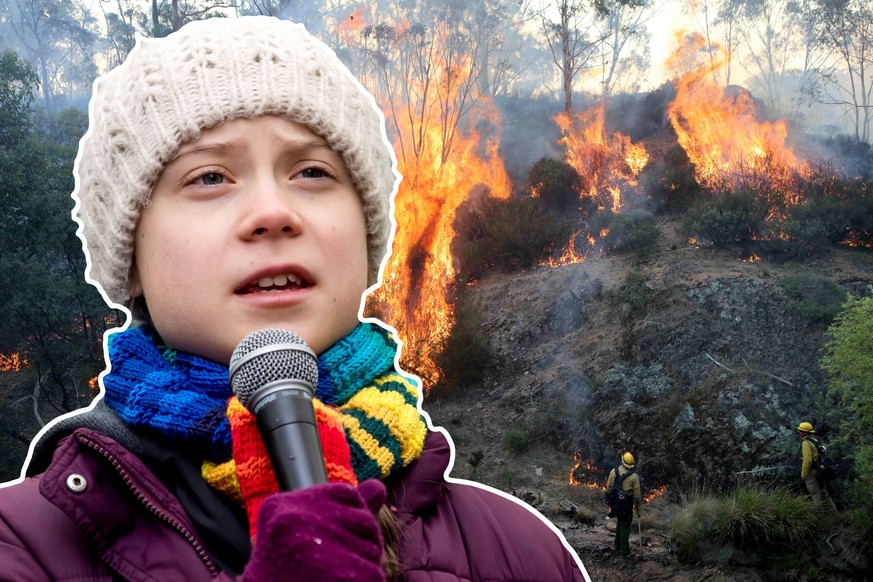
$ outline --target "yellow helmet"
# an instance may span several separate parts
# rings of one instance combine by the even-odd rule
[[[803,421],[805,422],[802,422],[798,425],[797,430],[804,432],[815,433],[813,425],[809,422]]]
[[[629,452],[625,452],[622,457],[622,462],[626,467],[631,468],[634,466],[635,462],[634,456]]]

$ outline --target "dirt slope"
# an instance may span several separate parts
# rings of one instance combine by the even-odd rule
[[[678,225],[662,220],[660,252],[645,261],[626,256],[590,257],[586,262],[554,268],[542,267],[520,274],[490,276],[465,290],[478,307],[490,354],[483,382],[449,392],[434,390],[424,403],[435,423],[447,427],[458,449],[453,475],[484,481],[526,500],[559,525],[590,569],[593,580],[768,580],[754,568],[735,566],[731,572],[717,573],[709,567],[681,568],[669,554],[669,522],[692,490],[735,482],[737,471],[776,467],[769,475],[790,482],[798,461],[793,426],[801,416],[834,426],[823,405],[824,375],[817,365],[826,326],[808,323],[794,311],[781,284],[786,277],[809,273],[832,279],[848,292],[861,293],[873,282],[873,253],[839,248],[813,260],[788,262],[740,262],[733,252],[697,248],[682,237]],[[643,558],[627,562],[613,557],[611,524],[603,515],[601,491],[570,483],[570,478],[601,483],[623,449],[632,449],[637,455],[645,492],[664,487],[666,492],[651,503],[643,520]],[[652,298],[639,309],[613,298],[630,273],[640,277]],[[845,564],[834,567],[836,579],[852,579]],[[580,458],[590,467],[572,471]]]

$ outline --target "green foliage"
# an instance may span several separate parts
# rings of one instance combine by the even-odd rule
[[[5,140],[0,147],[0,282],[0,336],[4,345],[23,353],[30,366],[24,371],[9,375],[0,399],[0,406],[32,396],[36,382],[41,386],[38,411],[44,421],[87,404],[94,395],[87,382],[102,368],[102,351],[99,341],[105,329],[116,322],[96,290],[84,281],[85,258],[71,217],[73,180],[72,171],[76,142],[72,134],[84,132],[84,115],[67,112],[43,114],[37,124],[33,123],[32,94],[35,78],[29,67],[4,52],[0,66],[0,90],[3,107],[0,117],[0,134]],[[39,429],[32,406],[21,406],[12,414],[3,414],[2,433],[15,435],[17,441],[26,440]],[[16,474],[21,460],[10,455],[0,461],[1,480]],[[6,115],[8,105],[15,115]]]
[[[495,486],[499,489],[506,491],[514,489],[515,482],[518,477],[518,469],[506,466],[503,470],[499,477],[499,481]]]
[[[528,426],[523,425],[521,426],[513,426],[508,429],[504,435],[504,444],[511,452],[516,453],[522,452],[529,447],[532,442],[532,437],[531,432]]]
[[[31,107],[38,84],[38,77],[30,64],[20,59],[15,51],[8,49],[0,53],[0,151],[8,151],[20,147],[30,129],[29,120]]]
[[[861,298],[850,296],[828,330],[828,338],[821,363],[828,375],[831,385],[830,394],[836,399],[842,416],[841,431],[846,439],[855,446],[854,456],[857,473],[868,478],[873,472],[873,435],[869,427],[873,426],[873,342],[873,295]]]
[[[778,227],[801,249],[790,249],[796,254],[812,254],[820,251],[829,245],[851,242],[865,244],[873,243],[873,197],[864,178],[843,178],[839,172],[828,166],[813,169],[811,174],[799,180],[799,194],[804,203],[788,207],[784,221]]]
[[[618,287],[611,289],[608,293],[608,299],[612,302],[621,306],[626,306],[629,315],[642,315],[650,305],[655,301],[659,294],[658,290],[653,290],[646,286],[646,277],[639,272],[633,271],[627,275],[623,281]]]
[[[785,489],[763,490],[747,486],[739,486],[722,499],[714,524],[714,530],[721,539],[742,548],[753,548],[762,545],[788,545],[801,544],[814,540],[821,511],[809,496],[798,496]]]
[[[547,208],[558,211],[564,211],[579,205],[579,193],[581,186],[581,178],[574,168],[565,162],[551,158],[545,157],[537,161],[530,169],[528,177],[529,184]]]
[[[38,108],[34,115],[34,131],[41,141],[52,143],[58,146],[68,148],[67,152],[74,155],[80,139],[87,129],[88,125],[88,117],[85,112],[74,107],[70,107],[57,111],[48,111],[43,108]]]
[[[529,198],[512,198],[505,200],[487,198],[465,202],[459,209],[454,226],[457,235],[452,245],[452,251],[464,275],[475,279],[491,269],[510,271],[530,268],[543,260],[553,246],[558,246],[568,238],[573,225],[552,213],[544,212],[540,200]]]
[[[633,209],[613,216],[608,226],[609,230],[604,242],[608,248],[624,253],[633,253],[640,257],[647,257],[654,252],[660,233],[655,217],[649,211],[642,209]]]
[[[671,524],[669,536],[671,546],[678,560],[683,563],[690,563],[699,559],[699,543],[708,539],[714,522],[718,513],[719,503],[717,499],[712,497],[706,497],[692,502],[684,509],[675,516]]]
[[[152,10],[149,14],[139,13],[140,27],[155,37],[165,37],[185,24],[192,21],[226,17],[227,15],[208,3],[198,1],[174,3],[164,1],[155,5],[157,10]]]
[[[696,500],[673,519],[669,538],[679,560],[688,563],[700,559],[705,544],[726,544],[765,557],[775,554],[792,554],[801,559],[811,543],[815,541],[822,516],[820,507],[808,496],[798,496],[783,488],[761,489],[750,486],[739,486],[729,493],[720,497],[706,497]]]
[[[767,228],[765,222],[768,212],[767,206],[752,193],[745,192],[729,192],[714,197],[692,207],[685,216],[684,220],[690,233],[701,241],[708,241],[719,248],[732,243],[747,242],[765,233]]]
[[[873,559],[873,475],[869,471],[855,478],[848,489],[848,496],[850,500],[848,514],[850,522],[857,531],[861,532],[858,548],[868,561]]]
[[[828,324],[839,312],[847,295],[839,285],[832,280],[824,276],[803,273],[784,277],[780,283],[788,298],[790,307],[795,314],[808,324]]]
[[[477,306],[461,295],[456,299],[455,310],[455,323],[444,348],[435,358],[437,366],[443,373],[442,388],[455,388],[473,385],[481,380],[489,362],[491,355],[487,339],[482,332],[480,315]]]

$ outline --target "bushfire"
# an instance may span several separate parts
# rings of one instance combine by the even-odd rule
[[[0,372],[18,372],[28,367],[28,361],[18,352],[15,352],[8,355],[0,353]]]
[[[589,460],[586,460],[578,451],[574,455],[574,460],[575,464],[570,472],[568,481],[571,486],[583,486],[592,489],[605,491],[607,479],[611,469],[602,469]],[[667,490],[666,486],[657,486],[649,487],[642,483],[642,496],[645,503],[648,503],[664,494]]]
[[[605,129],[605,108],[601,105],[570,116],[565,113],[558,114],[555,119],[561,131],[562,137],[560,141],[566,148],[566,162],[577,171],[584,181],[580,197],[594,199],[600,207],[609,206],[613,212],[619,212],[622,207],[622,191],[636,188],[638,184],[637,178],[648,161],[648,154],[643,146],[631,142],[630,138],[618,132],[608,135]]]
[[[702,35],[677,33],[679,47],[672,57],[673,61],[708,50],[720,53],[718,58],[705,58],[691,70],[678,77],[675,82],[676,96],[668,108],[668,116],[680,144],[694,166],[695,176],[700,185],[718,191],[747,189],[753,190],[777,191],[785,196],[784,203],[795,204],[799,202],[797,193],[793,191],[792,180],[795,173],[806,173],[809,169],[786,144],[788,129],[785,120],[770,121],[757,121],[756,108],[749,92],[739,89],[729,91],[714,82],[712,73],[722,67],[724,56],[720,47],[707,45]]]
[[[599,468],[590,461],[586,461],[580,453],[576,452],[574,455],[575,466],[571,469],[569,476],[569,484],[575,486],[583,486],[594,489],[605,490],[606,480],[608,476],[608,472]]]
[[[429,75],[413,74],[391,90],[381,104],[392,127],[391,132],[402,178],[395,204],[397,230],[382,286],[368,298],[367,313],[378,316],[395,327],[404,343],[401,365],[425,379],[425,391],[442,378],[436,359],[444,347],[454,323],[453,298],[458,267],[451,253],[456,212],[461,203],[475,194],[507,199],[512,189],[498,149],[502,126],[496,107],[482,94],[467,102],[465,92],[473,92],[475,69],[474,56],[446,52],[444,31],[427,36],[435,45],[427,54]],[[814,174],[788,144],[788,125],[784,120],[760,121],[754,100],[747,91],[733,87],[726,89],[714,81],[713,71],[722,63],[700,34],[678,34],[679,47],[666,66],[674,75],[675,96],[667,106],[667,116],[678,144],[690,160],[694,179],[704,192],[754,192],[766,210],[767,233],[754,233],[754,237],[791,239],[780,230],[786,210],[805,204],[799,184]],[[639,179],[651,160],[646,146],[617,131],[607,131],[604,102],[577,113],[555,115],[566,162],[580,174],[579,206],[614,215],[648,202],[648,196]],[[580,262],[605,253],[608,228],[592,230],[582,222],[568,241],[541,264],[552,268]],[[359,10],[350,16],[342,32],[348,40],[362,32],[367,15]],[[873,246],[868,232],[844,240],[844,246]],[[711,246],[713,241],[696,237],[688,240],[693,249]],[[757,262],[763,257],[750,250],[748,255],[736,256],[738,261]],[[393,24],[393,38],[403,38],[405,24]],[[666,146],[657,140],[647,144],[653,152],[663,152]]]
[[[429,56],[436,60],[429,75],[410,80],[403,94],[416,97],[414,102],[392,101],[382,104],[387,117],[394,122],[393,140],[398,156],[398,169],[403,177],[395,199],[396,232],[390,257],[386,265],[383,284],[368,300],[368,312],[373,312],[396,328],[404,343],[402,364],[428,381],[426,390],[441,377],[441,371],[433,359],[441,351],[454,323],[453,306],[448,297],[455,281],[457,270],[450,248],[455,235],[453,224],[458,206],[476,189],[496,198],[508,198],[511,185],[498,152],[500,132],[485,133],[480,128],[498,129],[501,123],[497,109],[484,97],[466,106],[466,119],[462,121],[454,108],[466,98],[459,92],[470,91],[470,78],[474,65],[470,54],[456,61],[448,51],[435,49]],[[444,37],[437,35],[435,43]]]

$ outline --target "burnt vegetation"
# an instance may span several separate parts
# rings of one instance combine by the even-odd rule
[[[507,422],[496,447],[477,450],[476,479],[521,491],[531,484],[517,468],[549,454],[582,452],[595,471],[610,466],[617,447],[630,447],[645,458],[643,491],[654,492],[663,484],[678,507],[671,515],[674,531],[665,530],[680,560],[718,562],[735,560],[788,575],[817,575],[819,549],[806,539],[822,518],[796,479],[800,463],[790,425],[800,417],[814,419],[825,438],[832,438],[844,488],[833,486],[840,507],[854,507],[871,488],[852,458],[859,448],[838,437],[848,409],[828,397],[828,379],[819,364],[824,344],[847,298],[868,296],[873,235],[873,151],[850,136],[825,140],[803,135],[804,166],[788,171],[746,170],[719,185],[701,184],[692,163],[666,118],[674,92],[669,84],[647,95],[621,97],[607,110],[605,133],[620,131],[644,144],[650,155],[635,190],[623,186],[621,209],[611,208],[609,196],[589,196],[585,180],[557,152],[536,159],[523,170],[508,165],[516,188],[510,200],[469,200],[458,209],[453,249],[460,272],[455,330],[439,365],[456,370],[476,361],[474,375],[432,391],[433,404],[451,411],[471,405],[471,399],[493,397],[495,413]],[[602,258],[619,271],[605,280],[589,276],[583,255],[579,271],[554,269],[566,248],[584,249],[588,259]],[[512,153],[522,150],[525,141],[508,126],[501,147]],[[446,416],[460,448],[465,447],[462,414]],[[503,118],[519,118],[526,105],[516,100],[504,103]],[[849,511],[857,532],[870,531],[861,508]],[[488,470],[488,459],[520,459],[501,471]],[[735,266],[754,262],[754,275],[728,274]],[[581,524],[592,509],[579,508],[573,514]],[[869,557],[870,542],[853,534]],[[718,435],[731,440],[726,454]],[[702,487],[708,495],[691,495]]]
[[[587,180],[557,154],[536,159],[525,174],[511,164],[507,171],[516,178],[516,189],[509,200],[471,197],[459,207],[455,224],[456,238],[452,249],[462,276],[475,280],[489,272],[518,272],[548,261],[574,234],[602,238],[598,252],[632,252],[643,258],[657,249],[659,216],[682,222],[688,238],[703,248],[726,249],[747,256],[754,254],[769,260],[803,259],[823,255],[836,246],[873,248],[873,153],[870,146],[846,135],[819,141],[808,135],[806,149],[814,151],[803,171],[792,171],[786,179],[771,183],[766,173],[756,169],[729,181],[736,188],[715,188],[698,183],[694,167],[666,120],[668,103],[674,94],[670,83],[644,96],[621,96],[607,112],[607,133],[617,131],[643,142],[653,153],[641,175],[637,192],[621,192],[629,203],[616,213],[604,198],[585,194]],[[527,141],[528,131],[505,130],[502,147],[510,164]],[[516,99],[503,101],[503,116],[510,119],[523,118],[531,105]],[[547,121],[548,115],[540,114],[541,121]]]

